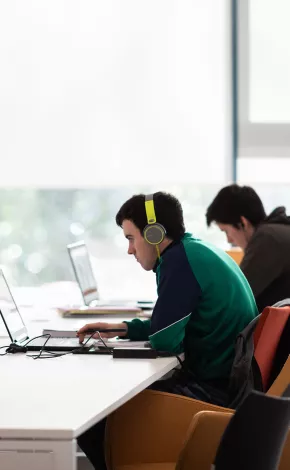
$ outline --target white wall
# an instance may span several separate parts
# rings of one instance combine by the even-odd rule
[[[230,23],[229,0],[12,0],[0,3],[0,130],[0,151],[2,166],[0,173],[0,186],[76,187],[149,182],[199,183],[203,182],[223,184],[231,179],[231,134]]]

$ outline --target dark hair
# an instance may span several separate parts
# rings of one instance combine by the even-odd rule
[[[236,184],[232,184],[221,189],[207,210],[206,217],[208,227],[214,221],[219,223],[230,224],[239,229],[241,222],[241,216],[245,217],[255,228],[257,226],[267,217],[261,200],[253,188],[246,186],[240,186]]]
[[[156,222],[162,224],[166,230],[166,236],[173,240],[178,240],[184,235],[185,231],[182,206],[181,205],[177,198],[170,194],[163,192],[155,192],[153,198],[156,217]],[[145,195],[143,194],[133,196],[122,205],[116,216],[116,224],[121,227],[124,220],[130,220],[135,224],[142,233],[147,224],[147,220],[145,208]]]

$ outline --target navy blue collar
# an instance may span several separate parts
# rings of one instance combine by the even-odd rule
[[[156,261],[156,262],[153,268],[153,272],[156,273],[157,267],[159,266],[161,257],[163,257],[164,253],[166,252],[174,246],[180,243],[180,239],[176,240],[173,240],[162,252],[159,259],[158,257]]]

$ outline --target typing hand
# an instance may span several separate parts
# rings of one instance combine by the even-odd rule
[[[126,323],[108,323],[98,322],[96,323],[91,323],[87,324],[78,330],[77,334],[80,343],[83,343],[85,336],[92,334],[91,330],[103,330],[100,334],[102,338],[112,338],[118,336],[123,337],[121,336],[126,336],[128,329]],[[112,330],[117,329],[125,330],[122,332],[116,332],[110,331],[106,332],[105,330]],[[95,333],[92,337],[99,340],[99,334]]]

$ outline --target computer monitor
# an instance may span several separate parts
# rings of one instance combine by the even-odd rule
[[[0,310],[2,319],[9,334],[10,338],[12,342],[22,341],[28,337],[28,333],[25,325],[15,302],[10,290],[7,282],[3,272],[0,268]]]
[[[84,304],[88,306],[93,304],[93,302],[99,300],[99,294],[96,281],[94,275],[91,264],[87,247],[84,241],[81,241],[76,243],[70,244],[67,247],[76,279],[80,288],[83,298]]]

